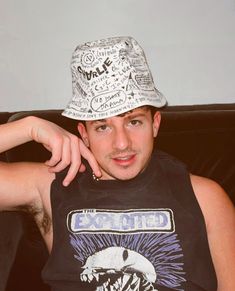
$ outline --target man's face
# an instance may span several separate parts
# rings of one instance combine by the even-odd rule
[[[151,116],[151,111],[146,107],[140,107],[122,115],[95,121],[87,121],[85,126],[81,123],[78,124],[78,130],[85,143],[91,150],[101,168],[102,175],[101,179],[114,179],[127,180],[133,178],[145,169],[150,159],[153,148],[154,139],[157,135],[161,117],[159,112],[155,113],[154,117]]]

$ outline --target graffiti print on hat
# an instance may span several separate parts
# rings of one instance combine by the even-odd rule
[[[88,43],[77,47],[72,57],[71,67],[72,75],[73,96],[63,114],[68,117],[83,120],[91,120],[111,117],[141,106],[148,105],[159,107],[164,106],[166,102],[165,97],[156,90],[151,73],[148,66],[144,52],[137,42],[137,41],[130,37],[116,37]]]

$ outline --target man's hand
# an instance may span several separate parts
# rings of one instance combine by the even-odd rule
[[[46,164],[51,172],[58,172],[70,165],[67,175],[62,185],[66,186],[71,182],[76,175],[78,171],[83,172],[85,168],[81,161],[81,156],[87,160],[91,167],[94,173],[98,178],[101,174],[98,164],[90,151],[78,137],[72,134],[55,124],[46,120],[36,117],[31,116],[0,125],[0,135],[1,139],[0,148],[0,152],[2,152],[32,140],[42,144],[52,153],[50,160],[46,161]]]
[[[49,172],[58,172],[70,165],[67,175],[63,181],[63,185],[66,186],[73,180],[79,170],[81,172],[85,171],[85,166],[81,160],[81,156],[87,160],[91,167],[94,173],[98,178],[101,174],[98,164],[95,159],[93,155],[90,151],[85,145],[81,139],[55,124],[46,120],[34,117],[30,117],[32,121],[32,124],[30,134],[31,138],[37,142],[42,143],[46,149],[52,153],[50,160],[46,161],[45,163],[49,168]]]

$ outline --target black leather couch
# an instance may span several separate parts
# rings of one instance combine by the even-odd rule
[[[156,141],[156,147],[173,155],[186,163],[190,171],[195,174],[200,175],[214,179],[222,185],[235,205],[235,103],[233,104],[193,105],[189,106],[169,106],[162,110],[162,122],[160,131]],[[41,270],[48,256],[47,251],[39,233],[32,219],[25,214],[14,212],[2,212],[0,216],[0,291],[34,290],[39,291],[49,290],[48,286],[44,285],[41,280],[40,275]],[[45,161],[50,155],[42,146],[34,142],[30,142],[0,155],[0,159],[7,162],[18,161]],[[76,121],[60,116],[61,110],[44,110],[39,111],[14,112],[10,113],[4,112],[0,113],[0,123],[18,119],[30,115],[38,116],[53,121],[58,124],[76,134]]]

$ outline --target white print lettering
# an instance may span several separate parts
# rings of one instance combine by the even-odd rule
[[[113,210],[100,210],[89,209],[76,211],[71,212],[68,217],[69,220],[68,225],[70,231],[75,233],[80,232],[113,232],[122,233],[153,232],[173,232],[174,230],[173,213],[168,209],[160,209],[146,210],[146,209],[135,211],[137,210],[127,210],[122,212]]]

